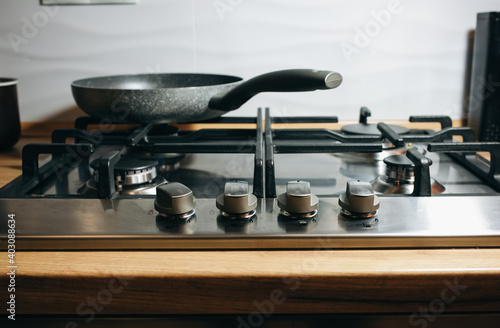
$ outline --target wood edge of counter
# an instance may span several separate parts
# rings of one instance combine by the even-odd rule
[[[32,122],[26,121],[21,123],[22,136],[26,137],[49,136],[54,129],[69,129],[74,128],[74,122],[70,121],[64,121],[56,122],[52,121],[48,122]],[[290,124],[275,124],[276,127],[283,128],[291,127],[298,128],[327,127],[325,128],[338,129],[344,125],[357,123],[357,121],[350,120],[339,123],[330,123]],[[439,123],[411,123],[406,120],[387,120],[389,123],[408,127],[430,129],[439,129]],[[207,124],[200,123],[198,124],[172,124],[184,130],[194,130],[202,128],[202,127],[207,128]],[[249,124],[214,124],[209,128],[233,128],[237,125],[243,128],[251,128],[255,125]],[[457,119],[452,121],[454,127],[461,127],[466,126],[468,120],[464,119]],[[137,125],[138,124],[123,125],[119,128],[129,128]],[[106,129],[115,128],[106,125]],[[380,121],[374,121],[371,123],[376,123]]]
[[[197,314],[250,313],[255,311],[255,302],[261,304],[278,293],[287,299],[283,304],[275,304],[275,313],[369,313],[380,312],[411,313],[444,297],[448,299],[455,294],[454,301],[446,304],[446,311],[494,311],[500,309],[500,249],[453,249],[447,250],[411,250],[267,251],[171,252],[19,252],[17,278],[19,288],[16,297],[19,302],[19,314],[74,314],[76,308],[90,298],[97,299],[110,291],[123,287],[104,308],[101,314]],[[0,283],[7,282],[4,276]]]
[[[163,251],[17,251],[17,258],[25,275],[34,277],[38,275],[48,277],[82,275],[99,277],[109,275],[151,277],[168,274],[172,276],[195,277],[219,276],[224,277],[280,277],[288,275],[302,275],[310,277],[337,276],[398,274],[402,276],[423,275],[439,275],[453,273],[457,274],[500,275],[500,248],[495,248],[464,249],[405,249],[311,250],[234,250],[202,251],[198,250],[180,251],[171,250]],[[65,267],[68,262],[72,262],[72,267]]]

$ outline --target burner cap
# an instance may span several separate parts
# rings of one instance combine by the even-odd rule
[[[162,173],[168,172],[176,170],[180,168],[180,163],[186,156],[186,154],[176,153],[158,153],[148,152],[142,153],[138,151],[136,153],[137,158],[147,160],[152,160],[158,162],[157,166],[157,170]]]
[[[387,165],[391,166],[404,167],[409,167],[414,166],[413,162],[405,155],[393,155],[387,157],[383,159],[383,162]]]
[[[129,171],[138,171],[147,169],[155,167],[158,163],[158,160],[149,159],[145,159],[139,158],[132,156],[122,155],[122,156],[116,165],[114,169],[116,173],[123,173]],[[90,163],[90,167],[95,170],[99,170],[100,158],[96,158]]]
[[[386,157],[383,161],[386,165],[390,166],[401,167],[413,167],[414,165],[412,161],[405,155],[401,154],[397,155],[394,155]],[[431,159],[428,159],[430,163],[428,164],[431,165],[432,163]]]
[[[383,161],[386,165],[386,174],[388,181],[393,181],[397,184],[404,183],[412,183],[414,180],[414,168],[415,166],[411,160],[404,155],[394,155],[386,157]]]
[[[157,176],[156,169],[156,165],[158,165],[158,161],[154,160],[142,159],[131,156],[123,155],[115,166],[114,173],[117,184],[132,185],[145,183],[153,180]],[[98,181],[100,157],[90,162],[90,166],[94,171],[95,180]]]
[[[341,127],[341,131],[348,134],[365,135],[377,135],[381,136],[382,134],[377,128],[377,124],[367,124],[360,123],[356,124],[348,125]],[[392,129],[399,134],[406,134],[410,130],[402,126],[392,125],[387,125]]]
[[[414,179],[414,170],[415,166],[413,162],[405,155],[394,155],[386,157],[383,161],[386,165],[386,174],[388,181],[393,181],[397,184],[402,183],[413,183]],[[429,158],[429,165],[433,164]]]
[[[122,157],[115,166],[114,172],[119,174],[123,174],[130,171],[142,171],[154,168],[158,163],[158,161],[149,159],[142,159],[130,156],[122,156]]]
[[[170,165],[177,164],[181,161],[186,157],[186,154],[176,153],[159,153],[147,152],[142,154],[138,152],[137,151],[137,155],[139,159],[150,160],[156,161],[160,164],[157,165]]]

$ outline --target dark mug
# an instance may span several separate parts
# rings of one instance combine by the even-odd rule
[[[18,80],[14,78],[0,78],[0,151],[9,149],[16,144],[20,137],[20,130],[21,132],[20,123],[18,102],[17,93],[17,86]]]

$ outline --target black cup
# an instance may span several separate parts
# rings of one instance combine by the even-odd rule
[[[16,144],[20,137],[21,130],[20,125],[19,110],[17,94],[17,86],[18,80],[14,78],[0,78],[0,151],[9,149]]]

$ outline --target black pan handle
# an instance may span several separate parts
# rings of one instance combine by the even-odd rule
[[[214,110],[229,111],[237,109],[255,95],[262,92],[295,92],[333,89],[339,86],[342,81],[342,77],[339,73],[330,71],[322,71],[307,69],[292,69],[267,73],[243,82],[228,91],[214,95],[209,102],[209,108]]]

